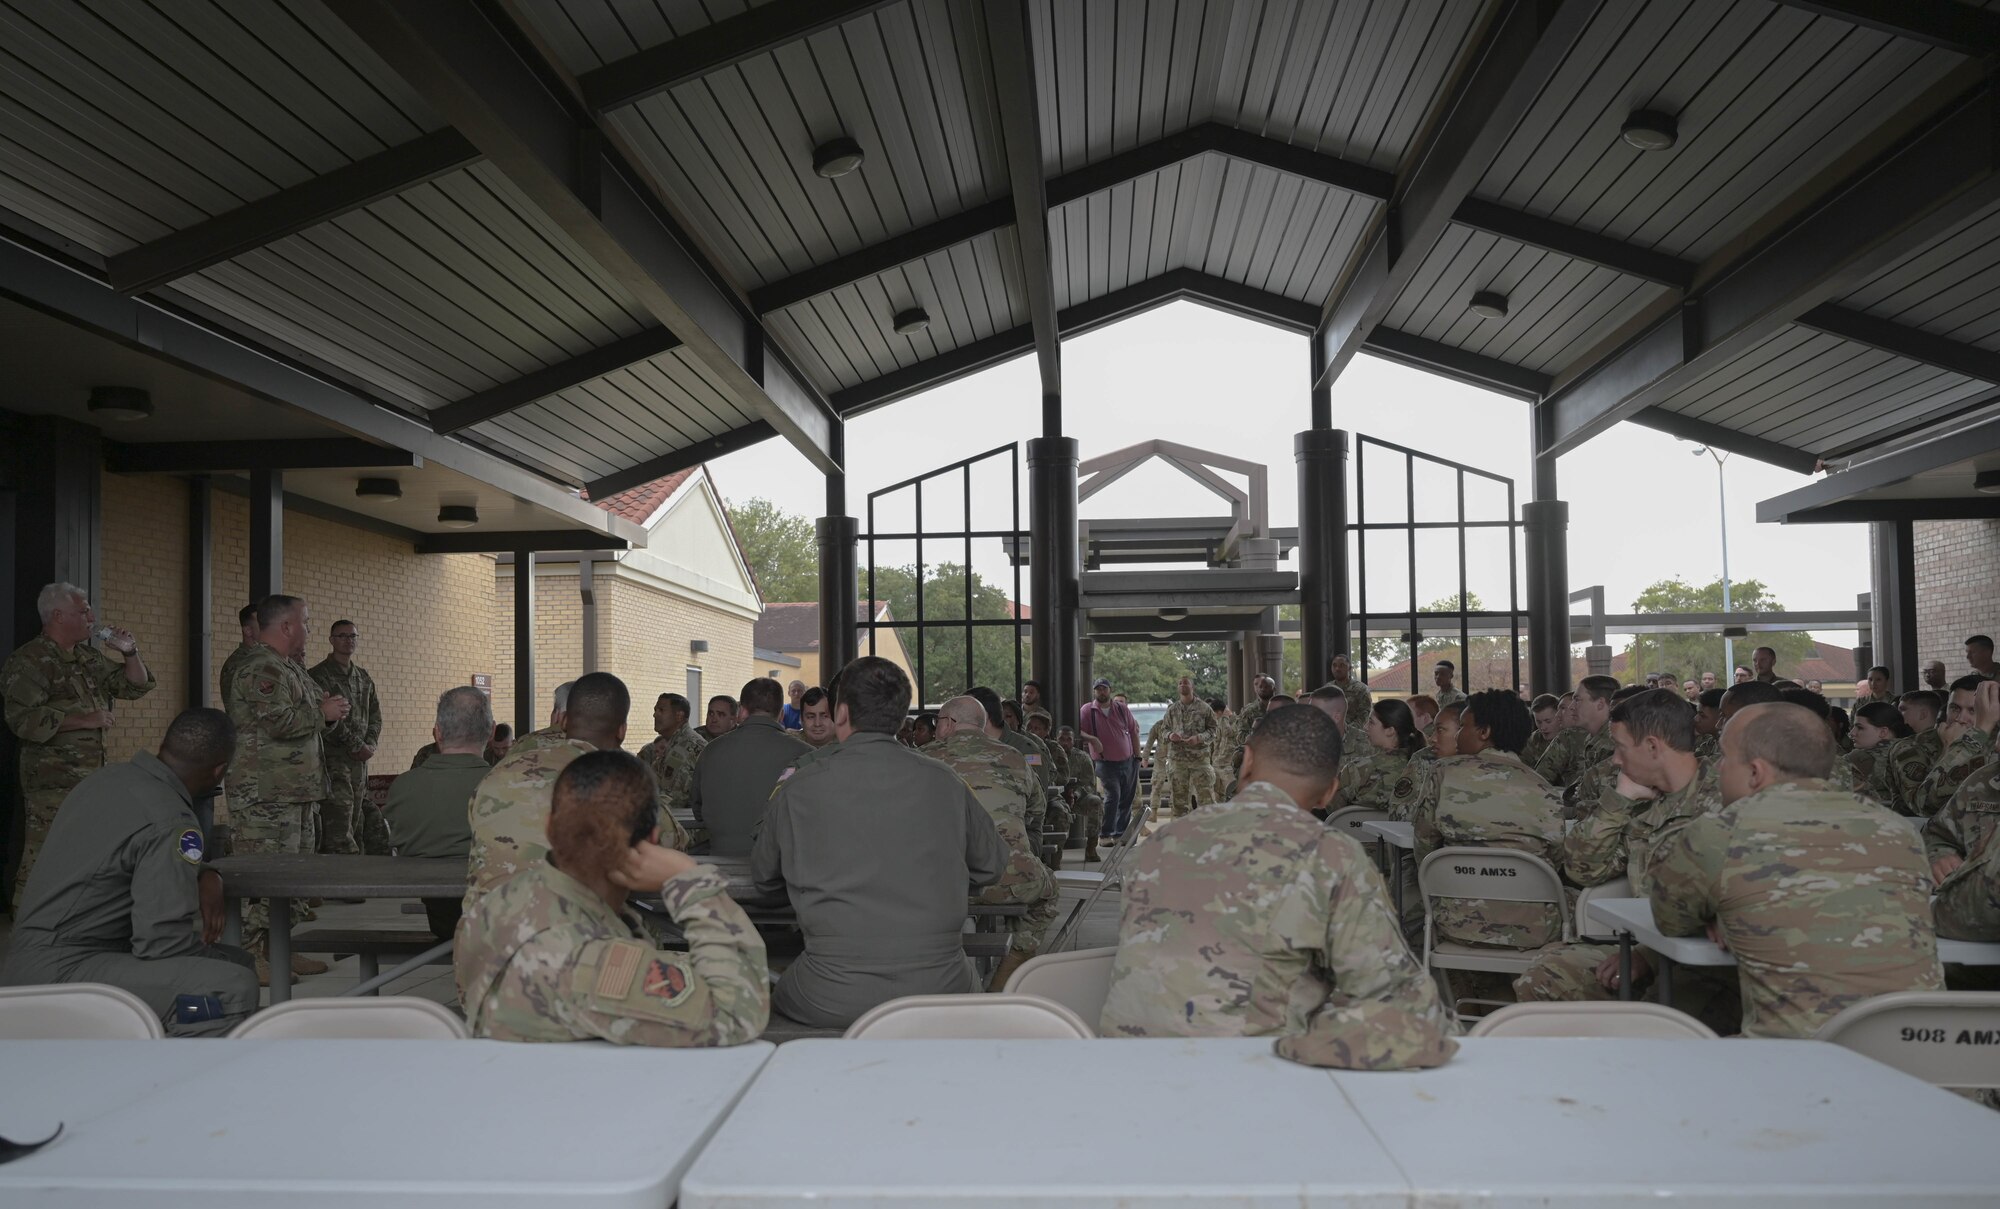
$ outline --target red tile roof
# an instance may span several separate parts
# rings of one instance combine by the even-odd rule
[[[692,467],[592,502],[600,508],[638,524],[644,525],[664,501],[670,497],[683,483],[702,466]],[[589,498],[586,491],[583,498]]]

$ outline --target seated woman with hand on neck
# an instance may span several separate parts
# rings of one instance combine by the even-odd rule
[[[764,943],[715,870],[658,843],[657,794],[652,775],[638,759],[624,752],[601,750],[578,756],[556,779],[548,822],[549,860],[529,866],[481,897],[461,930],[459,962],[468,1025],[475,1037],[524,1041],[607,1040],[615,1043],[672,1047],[735,1045],[755,1039],[768,1022],[770,985]],[[631,891],[656,892],[689,941],[689,952],[659,950],[623,906]]]

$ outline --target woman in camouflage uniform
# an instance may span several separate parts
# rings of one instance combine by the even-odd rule
[[[715,869],[658,844],[655,781],[637,757],[618,751],[592,751],[576,757],[555,780],[547,829],[549,860],[532,864],[482,896],[460,927],[459,967],[468,1023],[475,1037],[523,1041],[607,1040],[615,1043],[673,1047],[732,1045],[755,1039],[769,1020],[770,987],[764,942]],[[660,950],[623,907],[631,891],[657,894],[688,940],[688,952]]]
[[[1407,820],[1409,807],[1415,795],[1417,779],[1409,765],[1413,757],[1425,747],[1425,740],[1405,702],[1386,699],[1374,703],[1362,731],[1367,743],[1343,769],[1340,788],[1332,808],[1361,807],[1384,811],[1392,820]]]

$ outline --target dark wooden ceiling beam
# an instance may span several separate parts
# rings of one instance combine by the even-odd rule
[[[455,130],[444,128],[107,258],[104,265],[111,287],[121,293],[136,295],[220,263],[467,166],[481,158],[472,144]]]
[[[887,6],[897,0],[776,0],[581,74],[578,82],[588,106],[600,111],[627,105]]]
[[[1786,5],[1979,59],[2000,52],[2000,15],[1957,0],[1779,0]]]
[[[1062,387],[1060,331],[1055,303],[1047,218],[1049,203],[1044,176],[1035,65],[1026,0],[988,0],[982,6],[998,116],[1004,138],[1020,268],[1033,334],[1046,415],[1052,400],[1058,409]]]
[[[717,390],[749,416],[769,422],[824,473],[841,470],[831,445],[834,417],[824,399],[774,351],[768,334],[719,271],[667,217],[655,198],[637,182],[644,179],[610,148],[599,129],[499,13],[475,0],[432,0],[410,5],[388,0],[330,0],[335,14],[484,155],[546,219],[682,343],[683,354]]]
[[[1551,455],[1567,452],[1615,424],[1659,404],[1823,304],[1847,294],[1910,252],[1919,249],[2000,199],[2000,94],[1989,81],[1950,107],[1922,130],[1827,192],[1817,206],[1730,267],[1679,309],[1603,359],[1544,404]]]
[[[759,421],[589,482],[586,489],[591,499],[602,500],[623,491],[690,468],[706,461],[756,445],[777,435],[770,424]]]
[[[664,328],[652,328],[432,410],[427,418],[434,432],[453,433],[501,416],[519,408],[677,348],[682,341]]]
[[[1365,345],[1370,332],[1381,322],[1530,106],[1552,78],[1599,6],[1596,0],[1513,0],[1498,18],[1483,44],[1479,59],[1456,90],[1449,107],[1344,282],[1329,301],[1326,318],[1315,338],[1316,388],[1327,385]]]
[[[423,466],[423,459],[407,450],[387,447],[351,437],[203,441],[107,444],[105,455],[107,469],[118,474],[199,474],[257,470],[410,468]]]
[[[2000,384],[2000,353],[1965,343],[1837,305],[1829,304],[1813,308],[1796,321],[1799,325],[1901,357],[1987,383]]]

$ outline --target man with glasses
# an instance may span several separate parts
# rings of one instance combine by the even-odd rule
[[[320,853],[390,855],[391,849],[387,826],[368,794],[368,762],[376,750],[382,727],[382,712],[371,675],[353,660],[359,645],[358,625],[344,618],[330,627],[331,654],[308,671],[313,681],[325,692],[344,699],[350,704],[346,717],[329,728],[323,740],[328,789],[318,808]]]

